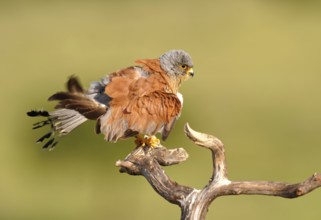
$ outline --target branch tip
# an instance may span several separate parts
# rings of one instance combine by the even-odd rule
[[[203,147],[213,150],[214,148],[218,148],[223,149],[223,143],[217,138],[211,135],[209,135],[204,133],[198,132],[192,129],[188,123],[186,123],[184,127],[184,131],[187,137],[196,144]]]

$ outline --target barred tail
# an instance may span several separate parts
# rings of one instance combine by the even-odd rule
[[[26,112],[28,116],[33,117],[41,116],[47,119],[33,124],[33,129],[37,129],[49,125],[51,128],[51,130],[36,141],[37,143],[41,143],[47,141],[42,148],[47,150],[47,148],[52,149],[57,145],[59,137],[69,134],[70,132],[83,123],[88,120],[88,119],[75,110],[67,109],[59,109],[52,112],[48,112],[43,110]]]

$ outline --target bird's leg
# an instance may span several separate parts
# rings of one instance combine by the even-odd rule
[[[137,147],[146,147],[144,146],[153,147],[151,148],[156,147],[160,144],[160,140],[155,136],[150,136],[146,135],[138,134],[136,137],[135,143]]]
[[[136,137],[135,142],[136,146],[138,147],[142,147],[146,146],[145,139],[145,135],[139,134],[134,137]]]

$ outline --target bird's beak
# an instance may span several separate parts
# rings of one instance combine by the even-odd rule
[[[187,74],[192,77],[194,76],[194,72],[193,68],[189,68],[187,71]]]

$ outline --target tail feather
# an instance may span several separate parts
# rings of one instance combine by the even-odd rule
[[[33,117],[40,116],[47,117],[47,119],[33,124],[33,129],[37,129],[45,126],[50,124],[51,129],[50,131],[38,139],[35,143],[41,143],[48,139],[50,139],[41,147],[44,149],[50,148],[48,149],[53,149],[58,142],[57,140],[62,136],[69,134],[70,132],[83,123],[88,120],[88,119],[75,110],[67,109],[59,109],[52,112],[41,111],[43,110],[37,111],[33,110],[27,113],[28,116]]]

